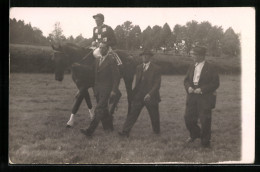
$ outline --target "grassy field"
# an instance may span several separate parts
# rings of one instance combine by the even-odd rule
[[[188,138],[188,133],[185,127],[183,115],[184,117],[185,92],[183,86],[183,80],[184,76],[180,75],[168,76],[162,76],[162,85],[160,90],[162,98],[160,105],[161,135],[157,136],[153,134],[147,110],[144,108],[133,129],[129,138],[122,139],[116,133],[121,129],[126,117],[126,95],[124,87],[121,80],[120,88],[123,94],[117,110],[114,115],[115,132],[109,134],[105,134],[100,123],[92,139],[89,139],[82,135],[79,130],[88,126],[90,121],[85,102],[82,105],[76,117],[76,122],[74,128],[66,128],[66,123],[69,118],[74,96],[77,90],[71,79],[70,75],[65,75],[65,80],[61,83],[54,81],[54,75],[50,74],[10,74],[10,80],[9,125],[9,155],[11,163],[20,164],[61,164],[70,163],[74,164],[125,163],[160,163],[164,162],[189,163],[211,163],[223,161],[240,161],[241,153],[241,109],[240,76],[224,75],[220,76],[220,87],[218,91],[217,105],[212,117],[212,149],[201,149],[199,140],[195,144],[187,147],[183,146],[184,142]],[[94,105],[95,103],[92,90],[90,91]]]

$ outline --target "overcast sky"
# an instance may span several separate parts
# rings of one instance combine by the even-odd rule
[[[95,25],[95,22],[92,16],[97,13],[103,13],[105,17],[105,24],[110,25],[114,30],[117,25],[121,25],[127,20],[131,21],[135,25],[139,25],[142,31],[149,25],[152,27],[155,25],[163,26],[167,22],[172,30],[176,24],[185,25],[187,21],[195,20],[199,22],[208,21],[213,25],[221,26],[225,30],[230,27],[234,29],[236,33],[241,33],[253,24],[251,19],[254,13],[254,9],[242,7],[234,8],[233,7],[229,8],[38,8],[32,7],[30,8],[11,8],[10,13],[10,18],[15,18],[19,20],[24,20],[25,24],[30,22],[33,27],[37,27],[43,31],[43,35],[46,36],[54,29],[55,22],[60,22],[63,30],[63,34],[67,37],[71,35],[75,37],[81,34],[86,38],[92,37],[92,30]]]

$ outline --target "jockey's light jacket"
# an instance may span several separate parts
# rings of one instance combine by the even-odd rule
[[[94,27],[93,32],[93,38],[92,36],[93,41],[97,42],[98,43],[103,42],[107,43],[108,46],[112,47],[116,45],[116,38],[113,30],[110,26],[103,24],[99,29],[96,25],[96,27]]]

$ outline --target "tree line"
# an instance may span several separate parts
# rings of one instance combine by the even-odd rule
[[[24,21],[20,20],[17,21],[14,17],[14,19],[10,19],[9,25],[10,37],[9,39],[10,43],[15,43],[30,44],[43,45],[47,45],[48,43],[48,41],[46,37],[45,37],[40,29],[36,27],[32,27],[30,23],[29,24],[25,24]]]
[[[238,56],[240,53],[240,35],[234,32],[234,30],[230,27],[225,32],[221,26],[212,25],[210,22],[206,21],[199,23],[196,21],[192,20],[183,25],[176,24],[172,30],[166,22],[163,26],[156,25],[152,27],[148,26],[145,30],[141,31],[141,29],[138,25],[134,25],[131,21],[127,21],[120,25],[119,25],[114,29],[117,40],[117,48],[125,50],[137,50],[143,48],[153,49],[155,51],[161,50],[166,51],[172,50],[176,53],[184,53],[189,55],[192,46],[198,44],[206,46],[208,50],[209,55],[215,56],[219,56],[222,54],[233,56]],[[10,20],[10,43],[23,43],[27,44],[50,45],[51,43],[64,42],[68,42],[75,43],[81,46],[90,46],[92,41],[91,39],[84,38],[81,34],[74,38],[73,36],[65,37],[59,22],[55,23],[53,31],[47,37],[43,36],[42,31],[38,28],[32,27],[31,24],[25,24],[22,20],[17,21],[15,18]]]

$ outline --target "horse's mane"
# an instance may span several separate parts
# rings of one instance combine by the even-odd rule
[[[93,51],[92,49],[85,47],[80,46],[74,43],[67,42],[62,45],[62,51],[67,54],[71,57],[76,58],[82,58],[87,55],[91,55],[87,57],[90,57],[89,60],[86,60],[86,63],[93,60],[91,57],[93,57],[94,58],[92,54],[88,54]],[[137,63],[135,58],[133,58],[133,56],[122,50],[115,50],[115,51],[118,55],[124,64],[125,63],[131,61],[135,63]]]
[[[64,52],[71,55],[76,56],[80,56],[85,55],[91,51],[91,49],[79,46],[79,45],[72,43],[66,42],[68,43],[65,43],[62,45],[63,49]]]

